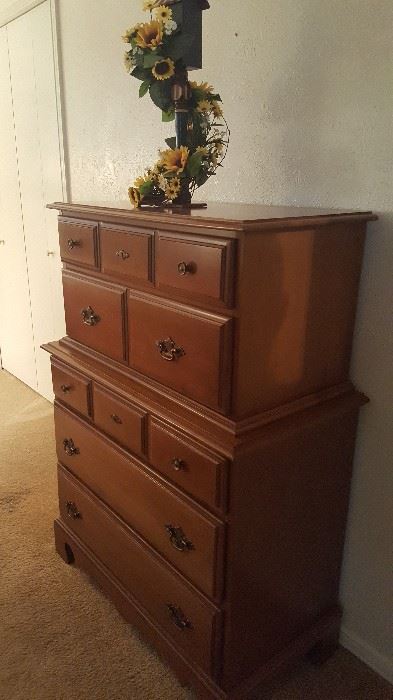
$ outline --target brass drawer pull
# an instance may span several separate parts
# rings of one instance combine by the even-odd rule
[[[173,604],[168,603],[166,606],[169,612],[170,618],[179,629],[184,630],[188,629],[192,629],[192,625],[189,619],[185,615],[181,609]]]
[[[181,459],[177,457],[176,456],[173,460],[172,458],[171,464],[174,470],[177,471],[183,470],[185,467],[185,462]]]
[[[71,385],[62,384],[61,387],[60,387],[63,393],[69,393],[71,391],[72,387]]]
[[[82,319],[84,324],[90,326],[94,326],[98,324],[101,319],[100,318],[94,311],[90,305],[86,309],[82,309],[81,313]]]
[[[179,275],[184,276],[188,274],[190,274],[194,272],[194,268],[191,262],[187,264],[186,262],[182,261],[183,262],[179,262],[177,267]]]
[[[162,358],[167,361],[174,361],[178,358],[185,355],[184,349],[176,345],[175,341],[170,337],[164,340],[160,340],[156,341],[156,345]]]
[[[122,424],[122,419],[116,414],[111,414],[110,416],[114,423],[115,422],[117,424]]]
[[[77,519],[81,518],[81,515],[75,503],[71,501],[67,501],[66,504],[66,508],[68,517],[72,519]]]
[[[122,249],[119,250],[115,252],[116,256],[120,258],[124,261],[130,257],[130,254],[126,251]]]
[[[181,527],[176,527],[170,524],[165,526],[166,531],[168,532],[170,541],[173,547],[179,551],[188,551],[194,549],[194,545],[187,539]]]
[[[69,249],[72,250],[76,247],[77,247],[81,246],[81,242],[77,240],[72,239],[68,239],[67,244]]]
[[[64,439],[63,442],[63,446],[65,453],[69,456],[73,456],[79,454],[80,452],[79,448],[76,447],[73,440],[71,438],[69,439]]]

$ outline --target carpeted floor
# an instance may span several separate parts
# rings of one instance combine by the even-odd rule
[[[52,406],[24,385],[6,373],[0,372],[0,698],[10,700],[190,700],[193,696],[178,684],[171,672],[140,639],[135,631],[123,621],[110,603],[81,573],[63,563],[54,552],[52,522],[57,513]],[[254,695],[257,700],[393,700],[393,689],[348,652],[341,650],[324,667],[316,669],[306,663]]]

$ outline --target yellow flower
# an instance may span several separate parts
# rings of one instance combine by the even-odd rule
[[[124,65],[128,73],[131,69],[132,67],[133,69],[134,63],[132,56],[127,52],[125,52],[124,57]]]
[[[220,142],[216,142],[215,145],[216,150],[218,154],[222,154],[224,150],[224,144]]]
[[[151,11],[153,8],[155,4],[155,0],[145,0],[143,8],[144,11]]]
[[[163,26],[161,22],[156,21],[152,21],[149,23],[145,23],[140,25],[137,32],[136,38],[136,42],[139,47],[143,49],[149,48],[150,49],[154,49],[158,47],[162,42],[163,32]]]
[[[192,89],[201,91],[207,93],[212,93],[214,89],[212,86],[211,86],[206,82],[196,83],[198,82],[192,81],[191,80],[190,85]]]
[[[179,178],[175,177],[170,180],[165,190],[165,194],[168,199],[172,200],[176,199],[180,192],[181,188],[181,183]]]
[[[157,7],[154,10],[154,16],[156,20],[166,23],[168,21],[172,19],[172,10],[168,7],[164,5]]]
[[[133,207],[136,208],[140,207],[142,198],[138,190],[134,187],[130,187],[128,190],[128,193],[130,201]]]
[[[171,78],[175,73],[175,65],[172,59],[168,58],[156,62],[152,69],[153,76],[158,80],[162,81]]]
[[[146,182],[148,178],[145,176],[140,176],[135,180],[134,184],[134,188],[139,190],[140,187]]]
[[[131,39],[131,37],[135,34],[138,29],[140,25],[138,24],[133,27],[127,30],[126,30],[125,34],[121,37],[124,43],[130,43]]]
[[[212,102],[213,113],[215,117],[221,117],[223,116],[223,112],[221,107],[219,103],[215,101]]]
[[[212,108],[212,105],[210,101],[206,100],[201,100],[197,105],[197,110],[198,112],[203,113],[210,112]]]
[[[205,146],[199,146],[196,148],[196,152],[199,153],[200,153],[204,156],[207,156],[209,153],[209,151],[207,147]]]
[[[160,163],[166,171],[172,172],[179,173],[183,172],[186,166],[189,154],[189,150],[186,146],[182,146],[179,148],[173,149],[169,149],[165,151],[161,152],[161,159]]]

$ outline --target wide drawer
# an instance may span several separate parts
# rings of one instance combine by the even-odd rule
[[[133,231],[126,229],[118,229],[100,224],[100,237],[101,269],[103,273],[130,280],[151,281],[152,277],[152,234]]]
[[[97,224],[92,222],[82,222],[60,217],[58,227],[61,259],[66,262],[93,268],[97,268]]]
[[[56,398],[60,400],[83,415],[87,416],[91,416],[91,382],[87,378],[75,371],[61,364],[52,364],[52,374],[53,390]]]
[[[224,412],[228,409],[230,390],[230,363],[232,319],[193,310],[183,306],[164,303],[130,293],[128,301],[129,363],[132,368],[159,381],[181,393],[203,404]]]
[[[221,592],[224,536],[224,526],[219,520],[192,506],[164,486],[150,473],[91,428],[62,408],[55,407],[56,442],[59,461],[86,484],[96,495],[106,503],[148,542],[199,587],[204,592],[213,597],[218,597]]]
[[[222,510],[226,507],[226,485],[227,469],[226,460],[193,442],[189,437],[178,432],[164,422],[156,418],[151,418],[149,429],[149,461],[158,471],[196,499],[215,509]]]
[[[124,326],[124,318],[125,292],[123,288],[90,280],[63,271],[63,286],[67,335],[83,344],[88,346],[118,361],[124,361],[126,357],[126,348]]]
[[[217,631],[219,633],[220,611],[199,596],[194,592],[133,537],[132,533],[115,518],[100,503],[61,468],[59,467],[58,476],[60,512],[62,519],[89,548],[141,605],[152,619],[175,643],[185,654],[208,673],[212,673],[212,665]]]
[[[231,306],[233,305],[233,274],[234,242],[230,240],[209,238],[159,232],[157,237],[155,285],[164,292],[171,290],[185,296]]]
[[[93,390],[94,402],[94,422],[97,427],[110,436],[117,442],[133,452],[141,454],[144,450],[146,421],[147,417],[146,412],[136,406],[125,402],[111,393],[95,384]]]

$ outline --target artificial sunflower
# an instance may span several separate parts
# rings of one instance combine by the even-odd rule
[[[181,183],[179,178],[173,178],[173,179],[169,181],[167,186],[165,190],[165,195],[168,199],[172,201],[177,198],[180,192],[181,188]]]
[[[212,86],[211,86],[206,82],[196,83],[198,82],[192,81],[191,80],[190,85],[192,89],[207,93],[212,93],[214,89]]]
[[[163,26],[161,22],[154,20],[152,22],[146,23],[140,25],[137,31],[136,38],[136,42],[139,47],[143,49],[150,49],[152,50],[156,48],[162,43],[163,35]]]
[[[153,8],[155,4],[155,0],[146,0],[144,3],[143,10],[146,11],[152,11]]]
[[[182,146],[180,148],[172,149],[168,149],[160,153],[161,156],[160,163],[166,171],[177,173],[183,172],[187,164],[189,153],[188,147]]]
[[[164,23],[164,24],[169,21],[172,20],[172,10],[168,7],[164,5],[157,7],[154,10],[154,15],[155,19]]]
[[[175,65],[173,60],[169,58],[160,60],[155,63],[152,69],[153,76],[158,80],[162,81],[171,78],[175,73]]]
[[[150,180],[150,178],[146,176],[140,176],[138,177],[137,177],[134,183],[134,188],[138,189],[139,190],[142,185],[149,180]]]
[[[128,193],[130,201],[133,207],[136,208],[140,207],[141,203],[141,196],[138,190],[134,187],[130,187],[128,190]]]
[[[223,112],[221,107],[219,103],[217,101],[213,101],[212,103],[212,107],[214,116],[218,118],[223,116]]]
[[[197,111],[201,113],[203,113],[210,112],[212,108],[212,103],[208,100],[202,100],[198,102],[197,107]]]

